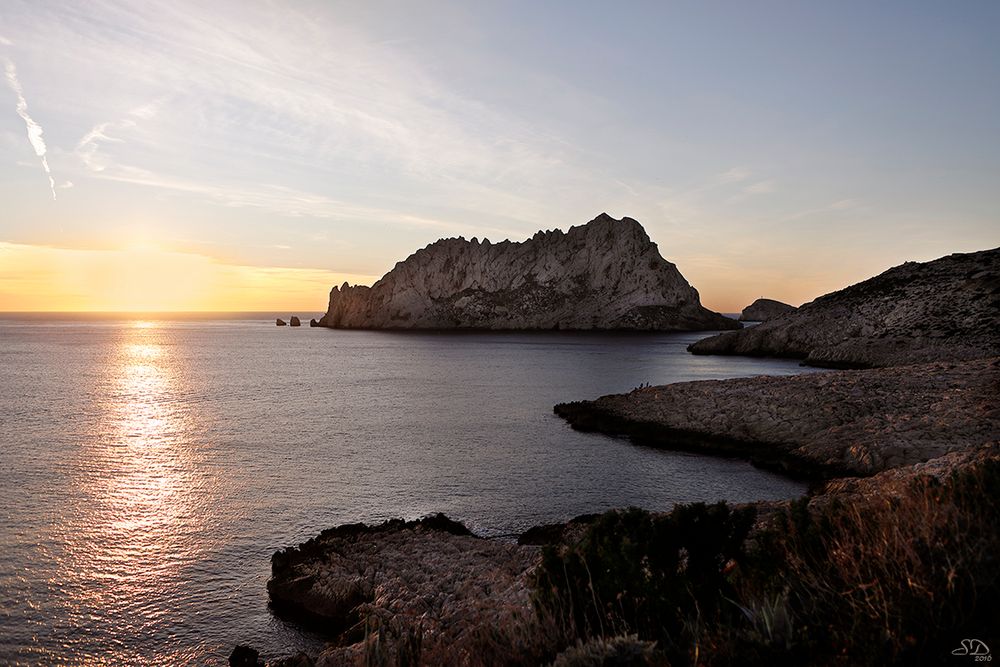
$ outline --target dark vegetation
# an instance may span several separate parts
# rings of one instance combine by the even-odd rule
[[[535,605],[551,634],[577,642],[577,653],[592,645],[617,646],[618,658],[572,661],[559,664],[711,665],[748,664],[940,664],[964,637],[991,637],[1000,625],[1000,461],[989,458],[942,479],[918,477],[897,490],[845,496],[826,502],[800,500],[754,530],[754,510],[702,504],[682,506],[666,516],[633,509],[605,514],[575,544],[548,546],[535,576]]]

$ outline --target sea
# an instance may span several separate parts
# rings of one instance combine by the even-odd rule
[[[810,372],[793,361],[690,355],[684,348],[709,332],[650,334],[592,333],[437,333],[350,331],[275,326],[274,312],[227,315],[0,315],[0,664],[125,665],[224,665],[235,644],[250,644],[266,658],[321,647],[325,637],[302,630],[271,613],[266,592],[271,554],[337,524],[415,518],[442,511],[485,538],[508,540],[530,526],[628,505],[664,511],[679,503],[792,498],[806,492],[803,484],[737,460],[635,446],[630,441],[574,431],[552,412],[553,404],[630,390],[643,384]],[[300,313],[304,323],[319,313]]]

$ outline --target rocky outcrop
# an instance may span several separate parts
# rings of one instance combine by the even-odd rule
[[[870,370],[825,372],[788,377],[760,377],[681,383],[635,390],[627,394],[605,396],[595,400],[557,405],[553,410],[577,429],[629,436],[645,445],[745,457],[763,465],[810,478],[826,478],[844,475],[869,475],[891,468],[912,464],[996,440],[1000,425],[1000,357],[963,362],[949,362]]]
[[[276,322],[276,326],[287,326],[287,323],[283,320],[277,317]]]
[[[397,519],[377,526],[353,524],[331,529],[301,545],[274,553],[268,589],[274,607],[287,615],[319,621],[326,632],[340,634],[337,641],[317,657],[317,665],[355,664],[350,660],[364,651],[365,637],[375,633],[391,637],[395,646],[405,646],[409,637],[417,642],[425,664],[474,664],[477,641],[496,641],[491,629],[507,628],[516,633],[532,621],[528,575],[537,561],[540,550],[474,537],[464,526],[440,515],[406,523]]]
[[[291,316],[289,324],[293,327],[297,327],[301,326],[301,322],[299,318],[296,316]]]
[[[774,319],[796,311],[796,307],[775,300],[763,298],[759,298],[743,310],[738,321],[762,322]]]
[[[319,322],[314,318],[311,318],[309,324],[310,327],[316,327],[320,326]]]
[[[925,263],[905,263],[866,281],[821,297],[800,307],[796,312],[742,331],[721,334],[695,343],[688,348],[695,354],[729,354],[801,358],[809,365],[832,367],[875,367],[943,360],[975,359],[1000,354],[1000,248],[966,254],[955,254]]]
[[[418,329],[436,328],[501,329],[559,329],[712,330],[740,328],[738,323],[701,306],[698,292],[687,282],[672,263],[664,260],[639,223],[631,218],[616,220],[604,213],[587,224],[560,231],[539,232],[524,242],[453,239],[440,240],[418,251],[396,266],[371,287],[344,285],[331,291],[328,310],[319,323],[331,328]]]

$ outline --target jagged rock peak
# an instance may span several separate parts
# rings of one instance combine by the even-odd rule
[[[673,264],[663,259],[639,222],[627,217],[617,220],[604,213],[585,224],[571,227],[565,232],[558,229],[539,231],[523,242],[482,243],[460,237],[439,240],[410,255],[371,287],[343,285],[331,291],[329,308],[320,325],[341,328],[605,329],[691,330],[739,328],[737,322],[701,307],[697,291],[689,285]]]

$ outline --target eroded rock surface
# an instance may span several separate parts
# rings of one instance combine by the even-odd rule
[[[698,292],[684,279],[674,264],[664,260],[640,224],[631,218],[616,220],[604,213],[587,224],[560,231],[539,232],[526,241],[491,244],[488,240],[454,238],[437,241],[402,261],[371,287],[344,285],[331,291],[328,310],[319,324],[336,328],[386,328],[561,329],[714,330],[739,328],[739,323],[701,306]]]
[[[489,628],[519,628],[521,623],[532,622],[527,575],[538,559],[539,549],[475,537],[459,524],[441,515],[414,522],[393,521],[377,526],[354,524],[327,530],[302,545],[275,553],[272,559],[272,576],[267,588],[277,609],[309,619],[328,633],[341,633],[341,639],[318,656],[317,665],[348,664],[363,651],[367,621],[369,634],[378,630],[391,634],[399,646],[398,637],[418,634],[423,657],[440,656],[449,664],[463,664],[480,641],[487,641]],[[486,632],[483,637],[469,635],[476,632]]]
[[[870,475],[886,469],[916,463],[995,440],[1000,432],[1000,357],[962,362],[947,362],[858,371],[831,371],[788,377],[760,377],[678,383],[556,406],[554,410],[576,428],[632,437],[646,444],[676,449],[684,448],[740,456],[809,477],[831,477],[841,475]]]
[[[796,311],[796,307],[779,301],[763,298],[759,298],[742,310],[739,321],[761,322],[768,321]]]
[[[975,359],[1000,354],[1000,248],[965,254],[955,254],[925,263],[908,262],[861,283],[821,297],[778,319],[736,332],[729,332],[699,341],[688,348],[695,354],[730,354],[803,358],[807,364],[831,367],[875,367],[943,360]]]

